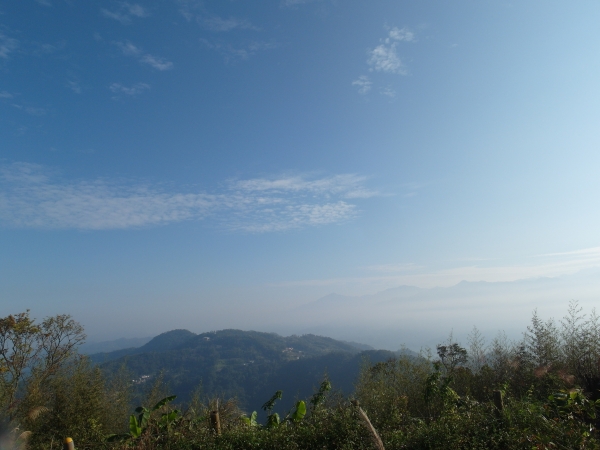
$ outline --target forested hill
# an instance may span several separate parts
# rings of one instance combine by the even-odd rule
[[[365,359],[372,363],[386,360],[394,356],[393,352],[372,350],[361,352],[357,344],[342,342],[324,336],[308,335],[284,337],[276,334],[251,331],[227,330],[198,334],[185,330],[173,330],[156,337],[142,347],[91,355],[91,359],[100,365],[106,374],[113,374],[125,365],[141,390],[146,389],[161,372],[171,392],[177,395],[183,401],[189,399],[193,391],[201,385],[203,393],[209,395],[220,395],[225,398],[237,397],[241,405],[248,409],[257,409],[278,389],[284,390],[284,401],[282,407],[292,403],[296,397],[309,397],[327,374],[334,387],[347,394],[352,392],[355,380]]]

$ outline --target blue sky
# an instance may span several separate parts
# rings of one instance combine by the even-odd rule
[[[599,210],[600,36],[598,2],[478,1],[433,2],[300,0],[246,1],[128,1],[24,0],[0,5],[0,315],[31,309],[36,316],[66,312],[80,320],[93,338],[148,335],[183,326],[197,331],[234,326],[247,329],[265,327],[261,317],[332,293],[363,295],[404,284],[422,287],[451,286],[463,280],[493,282],[568,275],[600,265]],[[565,306],[574,294],[565,291]]]

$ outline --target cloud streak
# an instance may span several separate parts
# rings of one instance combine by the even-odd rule
[[[282,7],[286,7],[290,8],[309,3],[311,3],[317,1],[321,1],[319,0],[282,0],[280,4]]]
[[[4,226],[22,228],[99,230],[132,228],[162,225],[190,220],[209,220],[219,227],[235,231],[258,233],[282,231],[345,222],[359,215],[357,200],[379,195],[365,186],[366,178],[350,174],[317,178],[306,176],[229,180],[218,192],[173,192],[145,184],[104,180],[66,180],[40,166],[26,163],[15,163],[0,167],[0,221]]]
[[[144,18],[149,16],[148,11],[142,6],[138,4],[133,4],[126,2],[121,4],[119,9],[115,11],[111,11],[106,9],[101,9],[101,13],[104,17],[116,20],[123,24],[127,24],[131,22],[131,17]]]
[[[194,20],[200,25],[210,31],[217,32],[228,32],[234,30],[242,30],[261,31],[261,28],[254,25],[247,19],[234,17],[223,18],[208,12],[202,2],[195,0],[178,0],[179,6],[179,11],[188,22]]]
[[[11,38],[0,32],[0,58],[8,59],[10,53],[17,49],[19,45],[19,41],[17,39]]]
[[[20,110],[25,112],[30,115],[35,116],[41,116],[45,115],[47,111],[43,108],[40,107],[26,106],[19,104],[13,104],[12,106]]]
[[[210,31],[221,32],[227,32],[235,29],[259,31],[261,29],[251,24],[251,22],[246,19],[242,19],[231,17],[224,19],[218,16],[213,16],[208,18],[198,17],[197,21]]]
[[[173,63],[163,58],[159,57],[143,52],[140,48],[128,41],[123,42],[118,42],[114,43],[119,47],[123,55],[136,58],[140,62],[149,65],[154,68],[161,71],[169,70],[173,68]]]
[[[161,224],[189,219],[201,215],[209,206],[211,201],[210,196],[199,194],[168,194],[142,186],[126,186],[101,180],[69,182],[55,179],[40,167],[32,164],[18,163],[0,169],[0,183],[3,187],[0,197],[0,221],[17,228],[44,228],[57,229],[72,228],[93,230],[127,228]]]
[[[252,56],[259,52],[273,49],[278,47],[278,45],[274,43],[255,41],[243,46],[234,46],[228,43],[212,42],[206,39],[200,39],[200,42],[210,49],[219,52],[223,57],[226,63],[238,60],[247,60]]]
[[[68,88],[70,88],[73,92],[77,94],[81,94],[82,93],[82,89],[80,84],[79,81],[75,80],[68,80],[66,84]]]
[[[353,81],[351,85],[359,87],[358,88],[358,93],[362,95],[364,95],[368,93],[372,88],[372,83],[367,76],[362,75],[364,76],[359,76],[359,78]]]
[[[112,83],[109,87],[112,93],[119,94],[124,94],[130,96],[135,96],[140,94],[149,89],[151,89],[149,85],[145,83],[137,83],[129,87],[123,85],[119,83]]]
[[[367,177],[350,174],[343,174],[317,179],[308,179],[302,176],[293,176],[273,179],[261,178],[237,181],[232,183],[233,188],[239,190],[247,192],[258,192],[281,193],[287,192],[300,193],[308,193],[320,195],[340,195],[346,198],[366,198],[378,195],[377,192],[368,190],[363,187]]]
[[[366,267],[366,272],[363,276],[291,281],[279,284],[283,286],[330,286],[334,287],[353,286],[371,286],[373,290],[380,290],[403,285],[415,286],[423,288],[446,287],[454,286],[462,281],[477,282],[481,281],[490,282],[508,282],[545,277],[560,277],[574,274],[584,270],[600,268],[600,247],[595,247],[569,252],[540,255],[510,264],[494,264],[489,262],[485,264],[462,265],[457,267],[443,268],[434,270],[414,264],[387,264]]]

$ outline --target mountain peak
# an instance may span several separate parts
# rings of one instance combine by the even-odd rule
[[[181,345],[188,340],[197,335],[186,329],[176,329],[161,334],[155,337],[146,344],[138,349],[139,352],[155,352],[171,350]]]

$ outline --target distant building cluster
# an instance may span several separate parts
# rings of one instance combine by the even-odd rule
[[[141,377],[137,379],[133,379],[132,382],[134,384],[141,384],[146,382],[151,378],[150,375],[142,375]]]

